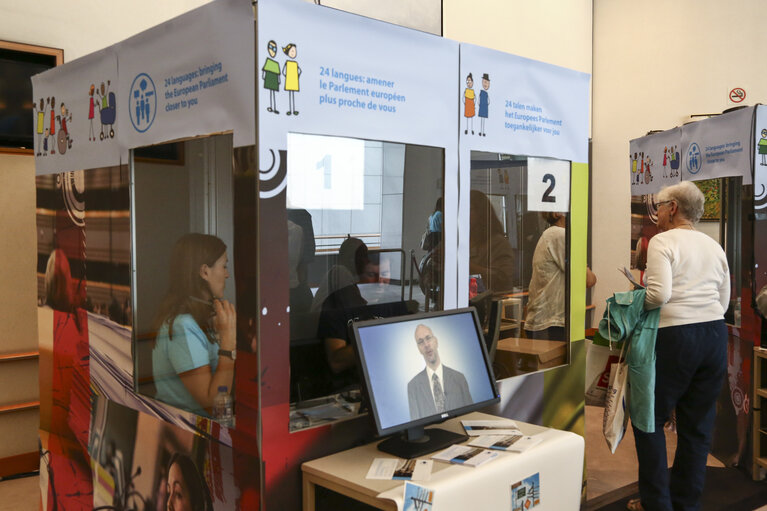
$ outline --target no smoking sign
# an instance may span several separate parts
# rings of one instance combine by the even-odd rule
[[[740,103],[744,101],[746,97],[746,92],[743,88],[737,87],[732,89],[729,93],[729,98],[731,102],[736,103]]]

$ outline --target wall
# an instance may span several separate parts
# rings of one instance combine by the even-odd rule
[[[443,0],[443,28],[445,37],[529,58],[588,73],[592,73],[592,0],[573,0],[566,2],[559,0],[540,0],[535,2],[520,0],[479,0],[472,2],[465,0]]]
[[[626,289],[626,281],[614,268],[629,264],[630,226],[628,164],[629,140],[643,135],[651,129],[668,129],[688,121],[691,114],[715,113],[729,107],[728,92],[735,87],[743,87],[747,93],[745,103],[767,102],[767,69],[756,64],[766,43],[764,3],[758,0],[744,0],[735,6],[712,0],[682,0],[675,2],[614,0],[609,2],[595,2],[594,19],[593,139],[592,226],[593,269],[600,278],[593,295],[597,317],[601,317],[604,301],[612,292]]]
[[[4,262],[0,266],[0,390],[0,411],[4,407],[38,400],[37,360],[11,361],[1,361],[3,354],[37,351],[36,278],[36,264],[35,191],[31,158],[19,155],[3,155],[0,160],[0,204],[4,204],[0,219],[0,231],[2,239],[0,246],[0,259]],[[0,413],[0,438],[13,438],[13,441],[0,442],[0,460],[37,450],[37,427],[39,416],[36,409],[16,412]]]

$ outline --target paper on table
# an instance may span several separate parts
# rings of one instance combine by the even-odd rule
[[[435,460],[475,467],[487,462],[497,457],[498,453],[491,450],[470,447],[463,445],[454,445],[432,456]]]
[[[471,436],[486,435],[504,435],[521,434],[521,432],[516,424],[513,420],[504,419],[498,420],[462,420],[461,422],[467,434]]]
[[[522,452],[538,444],[543,440],[536,436],[527,436],[520,434],[515,435],[484,435],[473,438],[469,445],[479,447],[515,452]]]
[[[375,458],[372,463],[366,477],[368,479],[391,480],[398,465],[402,460],[390,458]]]
[[[425,481],[430,479],[433,464],[432,460],[417,459],[409,460],[386,458],[375,458],[371,464],[370,468],[366,476],[367,479],[390,480],[404,480]]]

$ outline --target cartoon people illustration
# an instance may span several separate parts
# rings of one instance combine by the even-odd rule
[[[45,116],[45,100],[42,98],[40,98],[40,103],[39,110],[35,103],[33,103],[33,112],[35,116],[35,124],[38,143],[37,146],[38,150],[36,155],[39,156],[42,154],[42,136],[44,132]]]
[[[89,101],[88,118],[90,125],[89,137],[89,141],[93,140],[94,141],[96,140],[93,123],[95,115],[95,103],[96,99],[94,97],[95,89],[95,85],[91,83],[89,90]]]
[[[43,146],[43,156],[47,156],[48,152],[48,144],[49,130],[47,127],[44,131]]]
[[[116,116],[116,100],[115,93],[108,90],[111,84],[111,80],[107,80],[106,87],[102,81],[100,89],[96,89],[96,94],[100,96],[97,101],[92,97],[90,102],[94,102],[98,105],[99,111],[99,118],[101,125],[99,139],[102,140],[114,137],[114,127]],[[97,139],[93,133],[93,140]]]
[[[267,43],[268,56],[262,69],[262,79],[264,83],[264,88],[270,91],[270,105],[267,109],[267,111],[280,114],[276,107],[276,94],[279,90],[281,70],[278,62],[274,59],[278,48],[275,41],[271,40]]]
[[[677,146],[672,146],[669,148],[670,162],[670,169],[669,177],[675,177],[679,175],[679,165],[680,161],[679,154],[677,150]]]
[[[55,103],[55,97],[52,96],[50,99],[50,117],[49,134],[52,138],[51,149],[51,154],[55,154],[56,132],[56,126]]]
[[[111,80],[107,80],[106,86],[103,81],[95,92],[99,97],[97,102],[100,112],[101,132],[99,136],[100,140],[113,136],[113,128],[110,132],[105,131],[107,125],[111,127],[114,123],[116,105],[114,103],[114,94],[109,92],[109,87],[111,84]],[[110,106],[110,95],[112,99],[112,102]]]
[[[69,136],[67,122],[71,122],[72,118],[71,112],[67,108],[63,101],[60,106],[60,115],[56,117],[60,124],[60,128],[58,132],[58,149],[60,154],[64,154],[68,148],[71,148],[72,144],[72,140]]]
[[[466,125],[465,134],[468,134],[470,120],[471,122],[471,133],[474,134],[473,125],[473,118],[475,115],[475,92],[473,88],[473,77],[471,73],[469,73],[466,79],[466,88],[464,92],[464,116],[466,119]]]
[[[641,183],[645,169],[645,164],[644,153],[640,151],[640,160],[639,171],[637,175],[637,184]]]
[[[662,177],[666,178],[667,176],[667,170],[666,170],[668,158],[668,147],[664,147],[663,158],[662,163],[663,169],[663,173]]]
[[[298,115],[299,112],[295,109],[295,92],[299,92],[299,78],[301,73],[301,69],[295,60],[297,53],[296,44],[290,43],[282,49],[289,59],[285,63],[283,67],[282,73],[285,77],[284,90],[289,92],[289,109],[286,115]]]
[[[488,91],[490,84],[489,74],[484,73],[482,77],[482,89],[479,94],[479,108],[478,115],[480,118],[480,136],[486,136],[485,127],[485,122],[488,116],[489,104],[489,98]]]
[[[635,152],[633,155],[632,162],[632,166],[631,171],[635,176],[638,170],[638,154]],[[632,184],[634,184],[634,176],[632,176]]]
[[[758,152],[761,156],[761,161],[760,165],[767,166],[767,129],[761,129],[761,137],[758,143]]]
[[[652,181],[653,177],[651,172],[651,168],[653,164],[652,160],[651,159],[648,154],[646,160],[645,167],[644,180],[644,184],[648,184]]]

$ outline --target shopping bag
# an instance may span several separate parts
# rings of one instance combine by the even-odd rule
[[[628,363],[624,359],[617,363],[611,364],[609,385],[607,391],[603,421],[603,433],[612,454],[615,452],[625,433],[627,427],[629,416],[627,402]]]
[[[596,344],[587,339],[586,374],[585,404],[589,406],[597,406],[604,407],[605,403],[610,376],[611,366],[619,361],[619,349],[611,350],[610,348]]]
[[[628,367],[626,356],[628,352],[630,342],[627,338],[623,343],[617,363],[610,364],[610,374],[605,401],[605,408],[603,418],[603,433],[612,454],[614,454],[625,433],[628,424],[629,414],[627,401]],[[610,305],[608,300],[607,309],[607,314],[609,345],[612,346],[612,328],[609,311]]]

